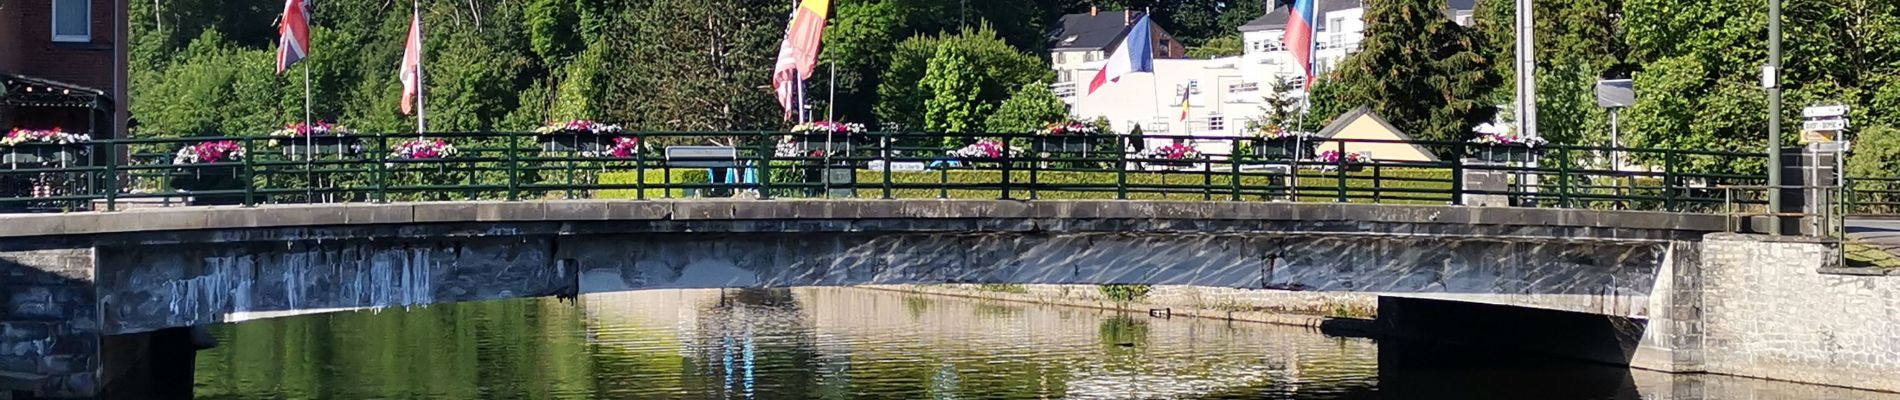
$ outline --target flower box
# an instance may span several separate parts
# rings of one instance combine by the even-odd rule
[[[862,147],[842,137],[840,137],[828,142],[821,139],[806,141],[799,141],[795,142],[799,153],[813,157],[824,157],[825,155],[838,156],[843,156],[848,154],[850,150]]]
[[[553,133],[538,135],[536,139],[543,151],[552,153],[563,152],[601,152],[611,149],[614,145],[616,136],[590,133]]]
[[[1078,135],[1071,135],[1069,136],[1043,136],[1037,138],[1039,146],[1042,152],[1057,153],[1085,153],[1093,150],[1094,141],[1092,138]]]
[[[1315,140],[1302,140],[1292,137],[1263,140],[1256,143],[1254,150],[1255,154],[1264,160],[1282,160],[1292,158],[1306,159],[1314,157],[1319,141]]]
[[[0,164],[11,166],[22,164],[38,164],[81,163],[85,161],[88,154],[88,147],[83,144],[22,144],[11,146],[6,146],[0,154]]]
[[[361,138],[349,136],[314,136],[307,138],[294,138],[276,139],[278,143],[283,145],[285,155],[294,157],[306,154],[330,154],[353,155],[359,154],[365,149]],[[306,149],[307,144],[310,148]]]
[[[186,167],[175,170],[170,173],[170,186],[174,189],[190,192],[239,190],[243,188],[243,182],[238,177],[238,167],[230,166],[220,166],[218,167]]]
[[[1476,158],[1483,161],[1496,163],[1529,162],[1537,151],[1533,147],[1522,145],[1498,145],[1479,146],[1474,149]]]

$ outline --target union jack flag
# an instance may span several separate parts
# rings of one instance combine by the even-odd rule
[[[304,0],[287,0],[279,28],[280,34],[279,49],[277,59],[277,71],[280,75],[292,65],[307,57],[309,50],[309,40],[308,9]]]

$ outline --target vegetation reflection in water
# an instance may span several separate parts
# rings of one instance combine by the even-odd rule
[[[799,289],[764,291],[660,291],[584,296],[578,305],[543,299],[454,304],[404,310],[366,311],[267,320],[216,327],[221,346],[200,354],[196,393],[203,398],[1041,398],[1164,395],[1196,397],[1222,392],[1352,391],[1374,379],[1376,348],[1367,340],[1328,338],[1297,329],[1193,319],[1154,320],[1104,311],[981,302],[856,289]]]
[[[199,354],[196,389],[199,398],[609,399],[630,398],[714,399],[1259,398],[1344,399],[1377,398],[1469,399],[1474,398],[1675,399],[1685,384],[1697,387],[1692,398],[1728,391],[1786,398],[1871,398],[1868,393],[1730,378],[1695,378],[1574,364],[1445,366],[1433,361],[1454,353],[1406,348],[1365,339],[1329,337],[1301,328],[1187,318],[1161,319],[1097,310],[1016,304],[843,288],[655,291],[583,296],[577,303],[532,299],[443,305],[405,310],[364,311],[263,320],[214,328],[222,346]]]

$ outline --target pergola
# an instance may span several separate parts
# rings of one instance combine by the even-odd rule
[[[113,137],[111,119],[114,112],[114,102],[109,94],[102,90],[50,80],[7,74],[0,75],[0,107],[23,108],[50,108],[83,109],[88,110],[88,125],[92,130],[95,137]]]

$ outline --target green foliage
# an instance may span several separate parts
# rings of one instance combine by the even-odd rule
[[[991,114],[984,125],[988,132],[1032,132],[1042,128],[1048,123],[1061,122],[1068,118],[1068,106],[1052,92],[1047,84],[1037,82],[1024,87],[1002,104],[995,113]]]
[[[1890,177],[1900,170],[1900,129],[1884,126],[1877,126],[1864,129],[1856,135],[1852,153],[1846,161],[1846,174],[1851,177]]]
[[[1197,59],[1205,59],[1238,56],[1243,54],[1243,42],[1241,36],[1237,34],[1232,34],[1213,38],[1198,46],[1187,48],[1187,57]]]
[[[955,82],[962,87],[971,87],[976,89],[940,100],[941,104],[963,104],[975,109],[993,109],[1022,87],[1052,80],[1053,74],[1042,58],[1013,48],[999,38],[994,30],[984,24],[974,30],[941,37],[916,36],[897,44],[891,54],[890,63],[880,79],[876,114],[888,125],[894,125],[905,130],[928,129],[926,102],[935,99],[941,93],[930,89],[951,82],[929,76],[930,67],[950,60],[933,60],[946,53],[942,49],[951,48],[964,66],[961,70],[939,69],[937,77],[967,78],[969,82]],[[964,121],[968,128],[980,127],[984,115],[974,112]],[[960,97],[968,100],[956,101]]]
[[[1286,82],[1276,80],[1271,85],[1268,94],[1264,96],[1261,108],[1263,112],[1262,116],[1256,119],[1248,121],[1248,130],[1276,128],[1299,130],[1298,123],[1300,119],[1299,99],[1290,95],[1292,90]],[[1317,88],[1313,91],[1317,94],[1321,89]]]
[[[927,64],[927,71],[919,87],[927,96],[924,105],[924,130],[934,132],[976,132],[982,115],[989,111],[990,107],[977,98],[977,77],[968,60],[956,46],[941,46]]]
[[[1139,302],[1145,299],[1147,295],[1152,289],[1151,285],[1139,284],[1107,284],[1105,285],[1099,285],[1098,289],[1103,296],[1113,301],[1126,303],[1131,302]]]
[[[539,55],[542,62],[547,65],[557,65],[574,53],[580,41],[575,26],[579,24],[580,17],[574,0],[531,0],[526,8],[530,38],[534,52]]]
[[[1365,14],[1367,30],[1360,52],[1347,58],[1336,73],[1342,102],[1348,110],[1360,104],[1367,105],[1405,132],[1421,140],[1461,140],[1469,136],[1472,127],[1490,120],[1496,111],[1488,98],[1500,81],[1492,67],[1492,61],[1480,53],[1485,48],[1483,35],[1454,23],[1437,9],[1443,2],[1427,0],[1393,0],[1368,3]]]
[[[980,284],[977,286],[978,290],[992,292],[1019,294],[1023,294],[1028,292],[1026,286],[1021,284],[1006,284]]]

